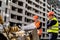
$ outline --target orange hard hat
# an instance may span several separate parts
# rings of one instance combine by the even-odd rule
[[[39,17],[35,15],[35,16],[32,17],[38,19],[38,18]]]
[[[48,16],[54,15],[54,13],[55,12],[52,11],[48,12]]]
[[[38,16],[34,15],[36,16],[33,16],[34,20],[38,19]]]

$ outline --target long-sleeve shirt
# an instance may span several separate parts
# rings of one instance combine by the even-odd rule
[[[37,27],[33,24],[35,23],[32,23],[26,26],[22,26],[22,30],[31,30],[36,28]]]
[[[42,34],[42,22],[40,22],[40,24],[39,28],[37,28],[38,31],[37,32],[40,38]]]
[[[33,23],[30,24],[26,26],[22,26],[22,29],[25,30],[35,29],[36,27],[37,26]],[[42,23],[38,24],[41,25],[36,29],[41,29],[42,25]]]
[[[58,22],[55,20],[51,20],[49,21],[48,19],[47,24],[47,28],[48,28],[56,24]]]

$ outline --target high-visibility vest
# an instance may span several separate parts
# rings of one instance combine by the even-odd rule
[[[39,36],[42,35],[42,29],[39,29],[37,32]]]
[[[38,28],[40,27],[40,21],[36,21],[38,22],[34,22],[37,29]]]
[[[37,33],[39,36],[42,35],[42,29],[38,29],[37,28],[41,27],[40,26],[40,21],[36,21],[38,22],[35,22],[35,24],[37,31]]]
[[[59,28],[57,27],[59,26],[58,21],[57,18],[54,17],[52,20],[56,20],[57,22],[55,25],[54,25],[49,29],[47,29],[47,33],[48,32],[58,33]]]

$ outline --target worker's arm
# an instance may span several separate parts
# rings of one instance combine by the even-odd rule
[[[47,28],[48,28],[56,24],[58,22],[56,20],[52,20],[52,21],[49,22],[48,20],[47,24]]]
[[[40,24],[40,27],[36,29],[40,29],[42,26],[42,21]]]

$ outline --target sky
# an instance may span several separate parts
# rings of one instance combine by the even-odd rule
[[[60,0],[59,0],[59,1],[60,1]]]

